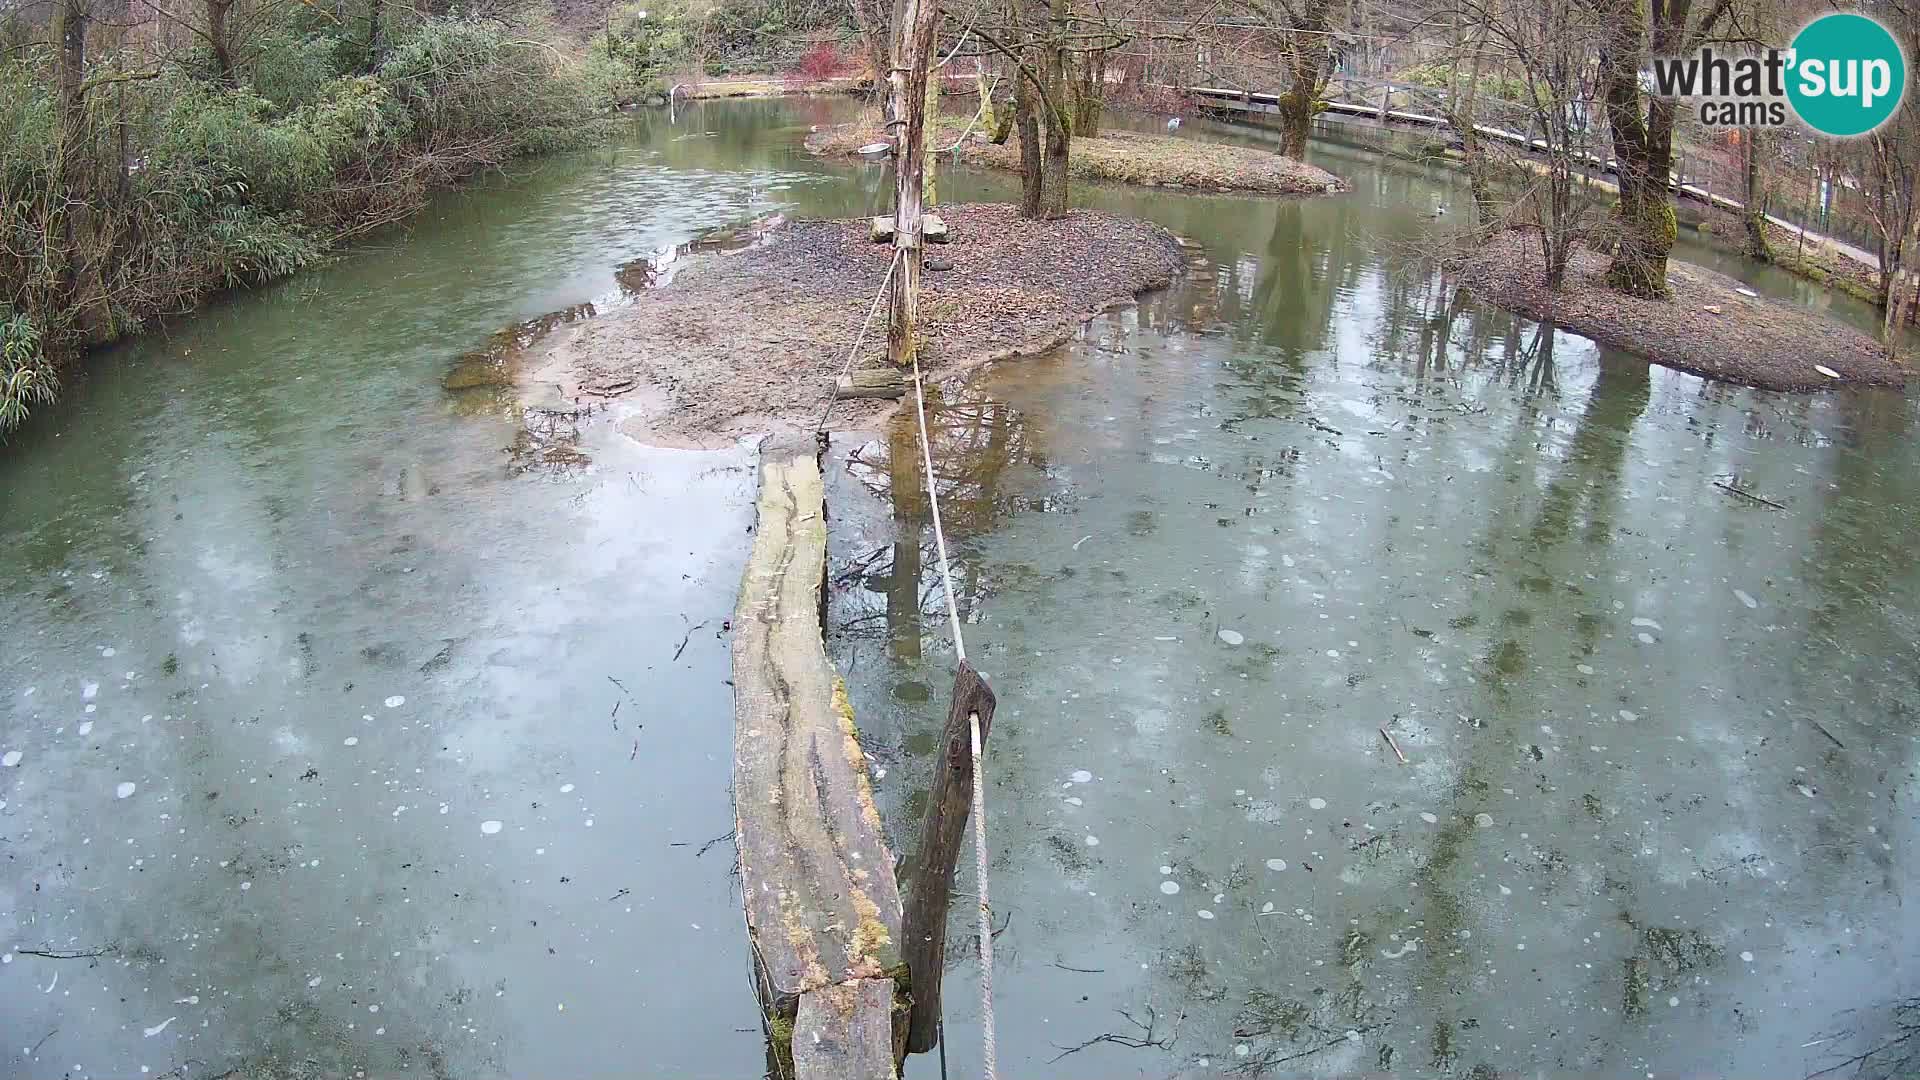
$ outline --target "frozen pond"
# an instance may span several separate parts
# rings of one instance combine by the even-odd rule
[[[1100,320],[1059,356],[996,366],[939,408],[935,449],[971,657],[1000,695],[989,751],[1001,1067],[1027,1075],[1806,1076],[1889,1031],[1889,1003],[1915,987],[1917,930],[1903,903],[1913,884],[1914,717],[1920,713],[1920,573],[1912,533],[1920,514],[1920,414],[1898,394],[1784,397],[1707,384],[1481,308],[1382,255],[1415,244],[1433,207],[1467,204],[1443,176],[1329,152],[1323,163],[1356,179],[1354,197],[1288,205],[1159,200],[1145,208],[1201,245],[1191,283]],[[833,650],[850,675],[895,835],[912,838],[953,660],[919,481],[890,464],[910,427],[864,445],[841,440]],[[955,935],[947,1000],[955,1060],[978,1060],[971,933]],[[1791,286],[1725,259],[1761,287]]]
[[[1641,366],[1474,306],[1395,260],[1463,196],[1448,174],[1327,143],[1315,150],[1355,193],[1307,204],[1094,189],[1089,202],[1158,219],[1198,244],[1190,282],[1099,320],[1068,350],[991,369],[941,405],[936,433],[971,650],[1001,695],[990,751],[1001,1066],[1015,1076],[1687,1074],[1811,1072],[1916,980],[1911,862],[1920,466],[1914,405],[1894,394],[1768,397]],[[0,450],[0,1073],[26,1077],[754,1076],[764,1067],[730,850],[728,618],[751,518],[751,453],[645,450],[596,419],[564,454],[525,440],[493,391],[441,388],[457,357],[507,323],[589,300],[618,302],[621,264],[761,213],[864,213],[885,195],[881,174],[799,157],[798,135],[847,105],[799,100],[644,114],[615,146],[443,199],[412,233],[180,323],[91,364],[59,408]],[[952,661],[916,482],[895,491],[888,451],[909,429],[835,442],[832,649],[851,684],[894,836],[911,837]],[[970,944],[956,932],[948,1030],[959,1075],[977,1068]],[[943,196],[1009,198],[1009,177],[943,176]],[[1714,486],[1716,479],[1784,505],[1777,511]],[[1764,290],[1797,286],[1729,263]]]

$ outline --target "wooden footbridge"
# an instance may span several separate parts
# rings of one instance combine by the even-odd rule
[[[845,688],[825,656],[821,620],[827,542],[823,486],[812,436],[771,441],[762,448],[757,531],[733,622],[735,722],[734,784],[740,879],[754,958],[754,981],[768,1021],[772,1075],[862,1078],[893,1076],[906,1031],[894,1034],[895,999],[900,996],[902,908],[892,854],[887,850]]]

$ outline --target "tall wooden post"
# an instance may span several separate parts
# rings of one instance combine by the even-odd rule
[[[964,660],[956,673],[940,754],[933,770],[918,849],[913,862],[909,901],[902,919],[902,958],[908,968],[912,999],[906,1047],[909,1053],[924,1053],[937,1045],[947,925],[956,862],[964,842],[974,780],[971,734],[971,718],[977,715],[984,748],[996,702],[989,684]]]
[[[889,76],[896,172],[894,243],[898,263],[892,278],[888,340],[889,359],[898,366],[910,366],[914,359],[917,304],[922,267],[922,176],[926,164],[925,135],[928,78],[938,17],[938,0],[906,0],[902,13],[897,61]]]

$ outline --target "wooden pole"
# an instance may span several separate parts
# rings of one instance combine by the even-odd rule
[[[924,1053],[936,1046],[939,1027],[946,934],[955,868],[966,834],[974,778],[970,719],[978,716],[983,748],[995,707],[995,696],[986,681],[963,659],[956,673],[940,758],[935,764],[912,875],[911,898],[904,913],[902,958],[908,966],[912,1000],[906,1046],[909,1053]]]
[[[892,278],[887,354],[894,365],[910,366],[914,359],[918,296],[922,267],[922,226],[923,174],[926,164],[925,130],[929,72],[938,17],[938,0],[905,0],[896,65],[889,77],[890,95],[894,105],[894,157],[896,168],[896,191],[894,239],[897,267]]]

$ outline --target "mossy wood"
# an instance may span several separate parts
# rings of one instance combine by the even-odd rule
[[[854,980],[802,994],[792,1032],[792,1058],[795,1077],[817,1077],[823,1080],[891,1080],[898,1076],[893,1035],[894,982],[891,978]]]
[[[889,1033],[878,1051],[864,1044],[870,1034],[891,1029],[868,1015],[871,992],[837,990],[863,980],[891,984],[900,966],[900,898],[845,691],[825,656],[819,618],[826,543],[823,487],[811,436],[770,442],[763,448],[757,530],[733,622],[733,667],[736,713],[734,787],[739,867],[758,992],[774,1031],[798,1042],[807,1015],[824,1031],[826,1011],[845,1004],[862,1013],[835,1020],[838,1052],[810,1046],[804,1056],[824,1072],[797,1066],[797,1077],[880,1078],[892,1076],[893,1040]],[[873,1071],[867,1063],[883,1059],[887,1071]],[[824,990],[832,1000],[806,1000]]]

